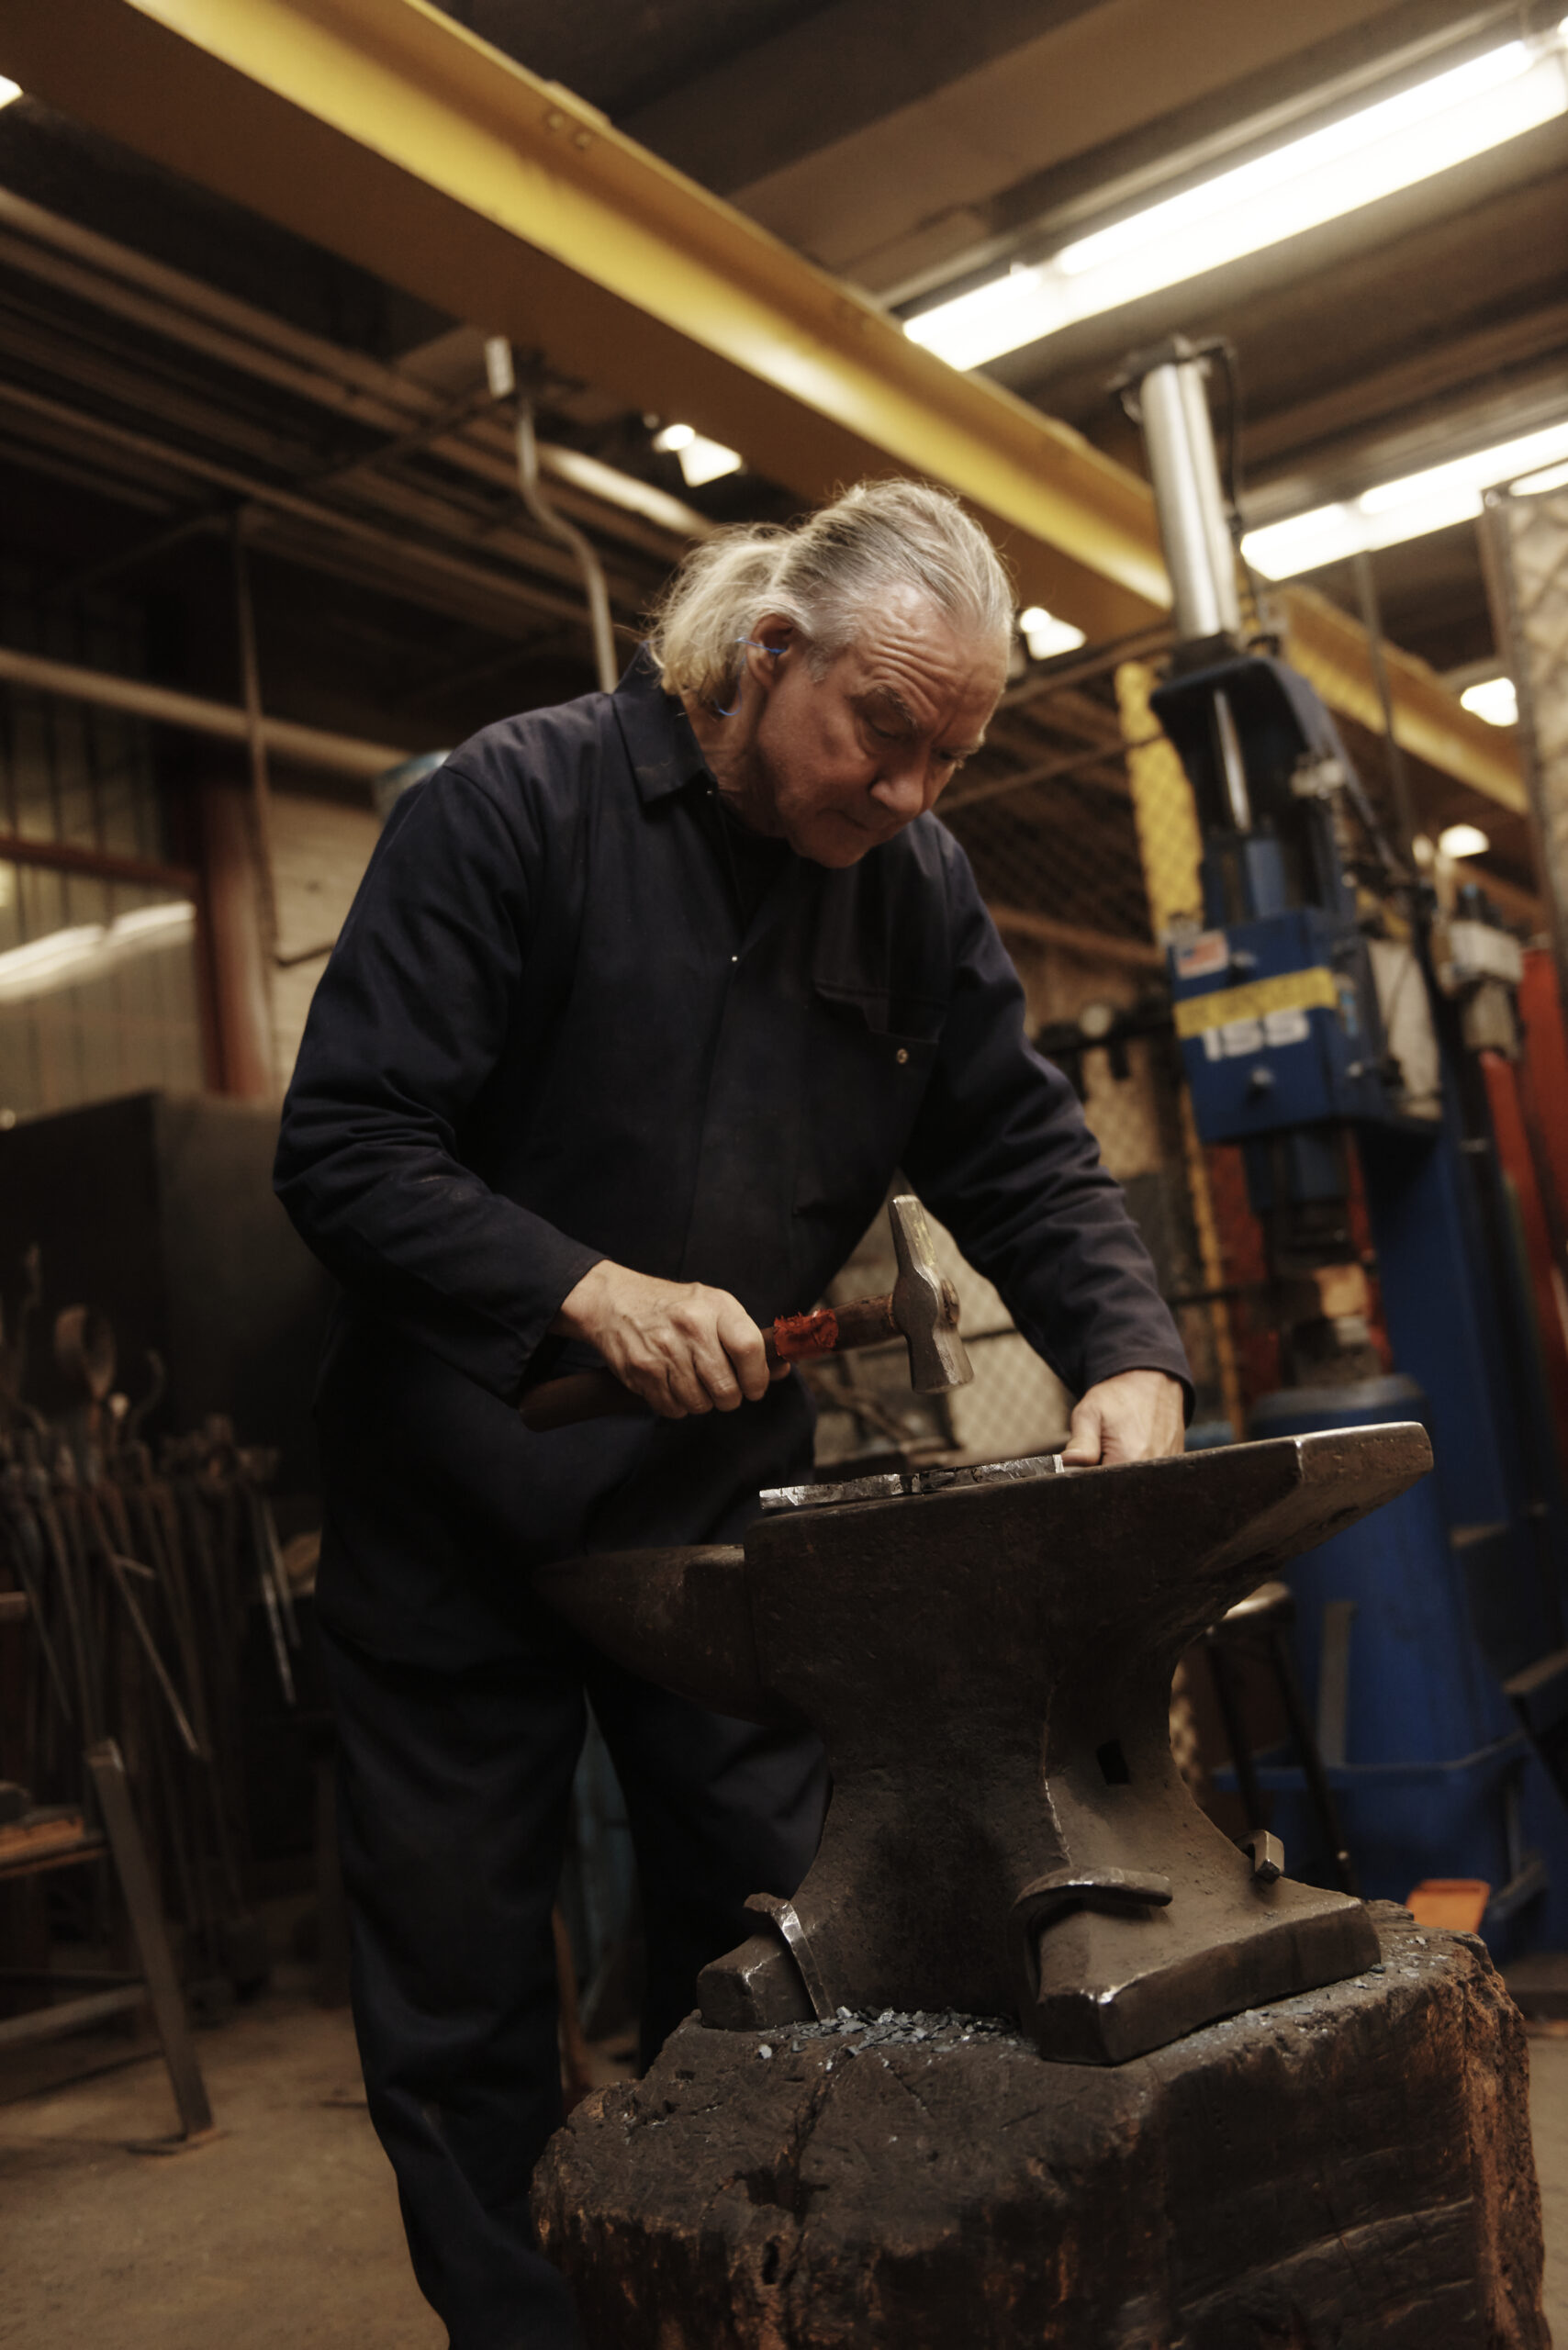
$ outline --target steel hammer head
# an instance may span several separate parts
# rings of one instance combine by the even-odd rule
[[[971,1382],[974,1371],[958,1332],[958,1303],[957,1292],[937,1269],[930,1232],[920,1201],[912,1195],[900,1195],[890,1203],[890,1217],[898,1270],[890,1299],[891,1317],[907,1343],[912,1387],[916,1393],[939,1393]]]

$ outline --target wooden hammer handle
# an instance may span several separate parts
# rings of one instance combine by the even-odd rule
[[[579,1371],[542,1382],[523,1395],[518,1409],[524,1425],[533,1432],[545,1433],[606,1416],[650,1416],[650,1406],[606,1369]]]
[[[837,1307],[826,1307],[811,1314],[778,1318],[768,1336],[769,1360],[808,1360],[894,1339],[902,1335],[892,1315],[891,1294],[856,1302]]]

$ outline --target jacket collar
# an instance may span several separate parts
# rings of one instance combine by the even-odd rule
[[[710,773],[703,754],[680,701],[664,692],[646,646],[640,646],[610,699],[630,762],[644,803],[663,800]]]

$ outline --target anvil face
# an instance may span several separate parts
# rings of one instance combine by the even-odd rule
[[[785,1510],[751,1528],[744,1550],[713,1547],[584,1560],[540,1576],[549,1602],[620,1662],[716,1709],[753,1719],[806,1718],[826,1742],[834,1792],[819,1855],[791,1903],[757,1897],[765,1931],[703,1972],[702,2018],[716,2025],[770,2026],[847,2008],[1014,2013],[1050,2058],[1103,2064],[1148,2052],[1214,2019],[1361,1971],[1377,1949],[1361,1903],[1281,1878],[1268,1884],[1194,1804],[1170,1757],[1167,1708],[1174,1665],[1190,1640],[1289,1559],[1397,1495],[1431,1466],[1425,1430],[1404,1424],[1245,1445],[1115,1469],[1042,1473],[931,1493]]]

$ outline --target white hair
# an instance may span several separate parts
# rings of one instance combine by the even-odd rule
[[[860,483],[795,525],[742,525],[722,532],[690,552],[653,610],[648,642],[666,689],[713,705],[730,701],[743,658],[742,643],[769,613],[789,621],[804,640],[816,675],[855,642],[868,612],[894,588],[910,588],[930,601],[962,632],[1006,649],[1014,625],[1014,589],[994,547],[952,494],[929,483],[875,479]]]

